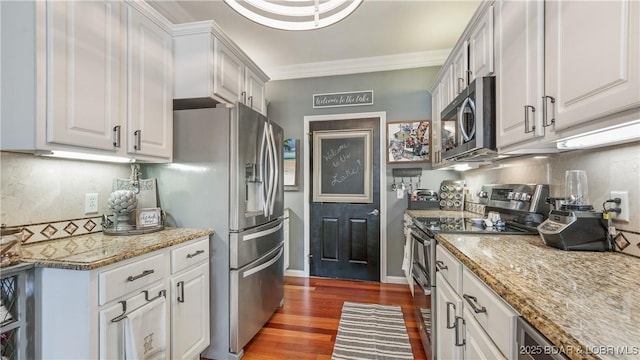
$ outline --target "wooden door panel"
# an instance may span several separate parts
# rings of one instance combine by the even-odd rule
[[[310,249],[310,274],[314,276],[375,281],[380,281],[380,223],[378,213],[372,214],[374,209],[380,209],[380,149],[379,118],[368,118],[331,121],[319,121],[310,123],[310,131],[342,130],[349,129],[373,129],[373,150],[372,154],[373,188],[373,203],[313,202],[313,195],[309,198],[311,212]],[[313,153],[309,161],[313,170]],[[315,178],[312,173],[311,178],[311,189]],[[313,149],[312,136],[310,148]]]
[[[339,245],[338,241],[339,237],[339,220],[336,218],[323,218],[322,221],[321,242],[322,256],[322,260],[338,260],[338,249]]]
[[[365,264],[368,262],[367,235],[367,219],[353,219],[353,218],[349,220],[349,228],[350,232],[349,236],[350,254],[349,261],[353,263],[358,263]]]

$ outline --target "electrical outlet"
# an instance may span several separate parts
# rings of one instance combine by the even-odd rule
[[[613,208],[617,207],[621,209],[621,212],[618,214],[614,212],[611,213],[611,220],[618,222],[629,222],[630,220],[628,191],[610,191],[610,198],[612,199],[616,198],[620,198],[621,200],[620,204],[610,203],[607,204],[607,207],[613,207]]]
[[[98,213],[98,204],[99,194],[97,193],[86,193],[85,196],[85,214]]]

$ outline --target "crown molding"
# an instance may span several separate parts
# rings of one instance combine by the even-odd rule
[[[451,49],[436,50],[392,55],[349,59],[343,60],[319,62],[281,66],[265,70],[272,80],[283,80],[318,77],[385,71],[406,69],[424,67],[439,66],[443,65],[449,54]]]

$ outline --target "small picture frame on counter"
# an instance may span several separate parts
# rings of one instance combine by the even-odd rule
[[[162,213],[161,208],[141,208],[136,210],[136,229],[145,229],[155,227],[162,226]]]

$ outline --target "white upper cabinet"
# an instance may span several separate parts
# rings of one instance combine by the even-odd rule
[[[493,74],[494,70],[494,9],[491,5],[480,18],[474,27],[469,37],[468,44],[469,53],[468,64],[468,79],[469,83],[476,78]]]
[[[213,96],[218,96],[230,103],[241,102],[245,102],[246,96],[244,78],[244,65],[237,56],[217,38],[213,38],[214,46],[214,64],[213,69],[214,73],[213,82]]]
[[[43,153],[62,150],[83,154],[117,156],[152,162],[169,162],[172,157],[172,53],[171,24],[144,2],[92,1],[26,1],[22,2],[0,2],[2,21],[2,133],[1,149]]]
[[[48,71],[47,76],[47,133],[46,137],[48,142],[114,151],[114,128],[121,125],[125,118],[125,103],[122,90],[125,86],[124,50],[120,45],[121,33],[121,3],[116,2],[82,1],[54,1],[47,4],[46,38],[50,47],[46,59]]]
[[[544,135],[544,129],[542,125],[542,98],[544,91],[544,1],[500,1],[495,4],[496,12],[496,71],[497,145],[500,148]]]
[[[266,115],[265,84],[269,79],[222,31],[212,20],[203,22],[189,23],[176,25],[174,31],[175,81],[174,94],[176,109],[213,106],[218,103],[243,103]]]
[[[548,97],[548,117],[555,117],[554,130],[561,130],[612,114],[640,106],[640,60],[639,56],[640,40],[640,2],[633,0],[623,1],[591,1],[587,2],[555,1],[545,2],[545,94],[555,100],[554,105]]]
[[[172,101],[173,85],[173,52],[171,34],[156,23],[153,19],[142,14],[139,10],[129,6],[127,10],[128,58],[129,71],[128,90],[127,151],[132,154],[141,155],[146,155],[170,159],[172,155],[173,125],[173,105]]]
[[[431,143],[431,158],[433,166],[441,162],[441,154],[442,150],[441,141],[441,115],[440,115],[442,108],[442,97],[440,91],[440,86],[431,91],[432,109],[432,113],[433,113],[431,126],[432,130]]]
[[[452,58],[451,69],[453,82],[452,86],[453,90],[453,98],[451,98],[447,104],[467,87],[469,82],[468,77],[469,72],[468,67],[468,42],[464,41],[462,46],[456,50],[453,54]]]

